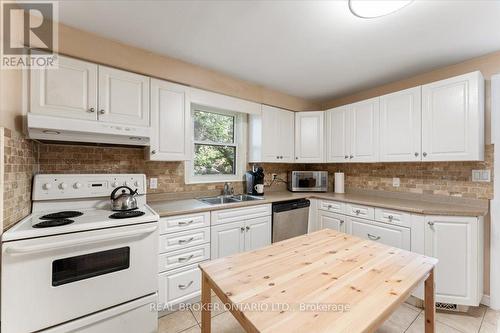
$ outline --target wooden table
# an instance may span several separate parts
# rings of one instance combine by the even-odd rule
[[[201,264],[202,278],[202,332],[209,333],[211,329],[210,302],[211,304],[211,288],[219,298],[229,306],[229,310],[247,332],[343,332],[350,333],[375,331],[407,298],[421,281],[425,281],[425,333],[434,332],[434,268],[438,260],[332,230],[326,229],[314,233],[286,240],[258,250],[237,254]]]

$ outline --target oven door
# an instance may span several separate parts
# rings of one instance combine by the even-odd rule
[[[33,239],[16,241],[4,243],[2,249],[2,300],[1,323],[3,332],[30,332],[46,328],[157,292],[157,271],[158,223],[146,223],[144,224],[97,230]]]
[[[323,172],[311,171],[302,171],[296,172],[295,170],[292,174],[292,179],[291,183],[292,185],[290,189],[292,191],[315,192],[327,190],[327,180]]]

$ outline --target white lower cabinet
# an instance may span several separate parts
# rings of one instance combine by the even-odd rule
[[[266,204],[250,207],[230,209],[212,212],[211,241],[211,258],[214,259],[231,255],[236,253],[253,250],[266,246],[271,244],[271,228],[272,224],[271,211],[271,204]]]
[[[316,207],[314,216],[315,220],[310,232],[322,229],[329,228],[388,245],[439,259],[435,272],[436,292],[436,302],[447,303],[468,306],[478,306],[483,296],[483,252],[484,222],[482,217],[432,216],[427,216],[383,208],[365,206],[326,200],[318,200],[312,199],[312,207]],[[412,295],[423,298],[422,285]]]
[[[425,221],[425,254],[434,257],[439,260],[435,270],[436,292],[436,298],[437,302],[454,303],[464,305],[477,306],[481,300],[483,293],[483,225],[482,218],[470,217],[432,216],[426,216]]]
[[[333,213],[326,211],[319,211],[317,217],[318,215],[318,220],[317,224],[320,230],[323,229],[331,229],[336,230],[342,232],[346,232],[346,216],[344,215]]]

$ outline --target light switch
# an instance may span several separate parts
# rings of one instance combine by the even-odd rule
[[[392,183],[393,187],[400,187],[400,178],[394,177]]]
[[[158,185],[158,179],[156,178],[150,178],[150,189],[157,189]]]

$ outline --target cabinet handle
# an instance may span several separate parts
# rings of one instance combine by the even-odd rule
[[[156,150],[152,150],[151,152],[152,154],[156,154]]]
[[[392,221],[394,217],[391,215],[390,216],[389,214],[388,219]]]
[[[344,222],[344,220],[340,220],[340,224],[343,224]]]
[[[370,240],[378,240],[382,237],[378,236],[375,236],[368,233],[367,235]]]
[[[280,159],[283,159],[283,156],[280,156]]]
[[[414,153],[415,157],[418,157],[420,155],[418,154],[420,153],[416,152]]]
[[[358,209],[354,211],[356,212],[355,213],[358,215],[362,212]]]
[[[93,108],[91,108],[87,111],[90,113],[94,113],[95,112],[95,108],[91,107]]]
[[[350,157],[347,155],[346,154],[344,158],[347,159]]]
[[[332,207],[332,205],[330,203],[327,207],[327,209],[331,209]]]
[[[190,221],[182,221],[178,222],[178,225],[189,225],[193,223],[194,221],[192,220],[188,220]]]
[[[192,279],[187,285],[185,285],[179,284],[178,287],[179,289],[184,290],[190,287],[194,282]]]
[[[279,156],[276,156],[276,159],[279,159]]]
[[[298,160],[298,157],[295,157],[296,160]]]
[[[434,222],[430,221],[428,223],[429,226],[434,226]]]
[[[427,153],[425,152],[423,152],[423,156],[426,157],[427,155]]]
[[[351,159],[355,156],[352,155],[350,155],[349,158]]]
[[[240,229],[242,232],[246,230],[244,229],[246,228],[242,227]]]
[[[102,110],[99,110],[99,114],[105,114],[105,110],[104,109],[100,109]]]
[[[188,261],[194,257],[193,253],[192,255],[191,255],[187,257],[180,257],[178,258],[178,262],[183,262]]]
[[[250,230],[250,226],[246,226],[246,229],[247,231]]]
[[[178,241],[178,244],[189,243],[193,241],[194,239],[194,237],[192,237],[188,239],[182,239]]]

